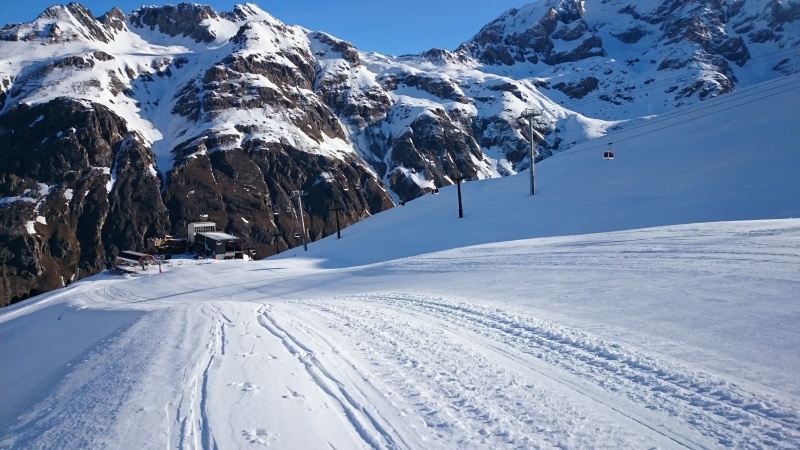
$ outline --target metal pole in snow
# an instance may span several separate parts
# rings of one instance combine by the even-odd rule
[[[530,147],[530,195],[535,195],[535,160],[534,151],[533,128],[533,122],[532,117],[529,117],[529,125]]]
[[[462,198],[461,193],[461,189],[460,185],[464,178],[463,177],[459,177],[455,180],[457,181],[458,196],[459,214],[459,218],[463,218]]]
[[[280,253],[279,250],[279,243],[278,238],[281,234],[275,230],[276,231],[271,231],[270,234],[274,241],[275,245],[276,255]]]
[[[337,238],[337,239],[341,239],[340,224],[340,220],[339,213],[344,210],[343,202],[337,203],[333,200],[330,204],[330,210],[335,211],[336,215]]]
[[[341,212],[341,208],[338,208],[334,211],[336,211],[336,215],[337,235],[337,239],[341,239],[340,229],[339,214],[340,210]]]
[[[304,222],[303,212],[302,205],[302,199],[301,201],[302,196],[306,195],[306,192],[302,191],[295,191],[292,197],[296,197],[298,200],[299,215],[300,215],[302,231],[303,235],[303,241],[304,251],[307,251],[307,243],[306,232]]]
[[[535,195],[535,151],[533,135],[534,132],[533,127],[533,118],[540,114],[533,108],[529,108],[524,110],[521,117],[528,119],[530,143],[530,195]]]
[[[303,237],[303,241],[304,251],[307,251],[307,243],[306,230],[304,225],[304,221],[302,205],[302,196],[298,196],[299,214],[300,214],[301,222]]]

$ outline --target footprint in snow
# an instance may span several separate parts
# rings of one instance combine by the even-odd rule
[[[238,383],[234,382],[227,385],[238,389],[244,393],[250,393],[254,394],[260,392],[262,388],[255,384],[248,382]]]
[[[286,399],[293,398],[300,400],[306,399],[304,395],[292,390],[287,387],[287,390],[289,390],[290,394],[283,395],[282,398]]]
[[[262,428],[258,428],[254,430],[243,430],[242,433],[249,443],[254,444],[258,444],[266,446],[270,446],[274,442],[276,441],[278,435],[270,432]]]

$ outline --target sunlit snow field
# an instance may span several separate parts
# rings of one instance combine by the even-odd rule
[[[125,277],[99,275],[0,311],[0,423],[0,448],[426,448],[797,448],[800,444],[800,231],[800,110],[800,79],[794,76],[715,99],[596,141],[583,143],[536,165],[537,195],[528,196],[528,175],[462,184],[465,218],[458,219],[455,185],[372,217],[322,241],[263,261],[175,261],[165,271]],[[600,154],[612,140],[616,159],[604,161]]]

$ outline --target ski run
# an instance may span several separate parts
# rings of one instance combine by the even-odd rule
[[[794,448],[800,440],[797,332],[800,253],[800,220],[783,220],[693,225],[482,245],[355,268],[319,271],[303,261],[189,263],[158,276],[120,280],[105,276],[76,284],[45,300],[12,308],[2,316],[2,338],[16,371],[3,370],[3,386],[18,386],[9,396],[17,415],[3,407],[3,448],[238,448],[262,446],[280,448],[682,448]]]

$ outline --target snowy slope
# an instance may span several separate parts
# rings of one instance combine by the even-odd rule
[[[535,197],[528,196],[526,175],[464,184],[465,218],[455,218],[455,187],[419,199],[345,229],[341,240],[329,239],[310,245],[308,254],[293,251],[261,262],[173,261],[170,266],[123,278],[99,275],[0,311],[0,346],[5,362],[0,370],[0,445],[4,448],[536,448],[540,447],[663,448],[796,448],[800,443],[800,359],[797,352],[800,280],[800,226],[799,211],[797,104],[800,80],[788,77],[613,134],[615,160],[601,159],[607,139],[581,143],[535,167],[540,187]]]
[[[578,234],[698,222],[800,217],[800,153],[797,149],[800,91],[800,76],[791,75],[649,120],[623,123],[601,138],[568,140],[566,150],[535,165],[536,197],[529,198],[529,177],[527,172],[514,177],[461,184],[464,219],[458,220],[457,186],[446,187],[437,195],[428,195],[345,230],[342,241],[332,235],[310,248],[307,256],[324,260],[327,266],[365,264],[460,246],[536,237]],[[611,142],[616,159],[611,161],[601,158]],[[282,254],[284,258],[305,255],[299,248]],[[354,245],[374,249],[369,252],[349,252]]]
[[[3,447],[106,447],[246,448],[258,444],[283,448],[510,448],[526,447],[677,448],[687,447],[796,448],[800,365],[796,352],[800,250],[800,221],[786,220],[689,225],[598,235],[551,238],[466,248],[366,267],[323,271],[310,268],[301,260],[175,265],[166,274],[120,280],[100,276],[3,312],[0,324],[4,353],[16,363],[0,372],[6,391],[1,415],[7,425],[0,436]]]

